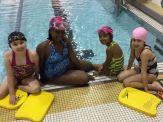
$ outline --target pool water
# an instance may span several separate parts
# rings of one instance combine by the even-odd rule
[[[54,14],[53,10],[51,6],[51,0],[22,0],[24,1],[23,5],[23,9],[21,19],[20,17],[21,21],[20,31],[22,31],[25,35],[27,39],[27,43],[28,47],[33,49],[34,51],[38,44],[44,40],[46,40],[48,34],[49,20]],[[11,32],[15,31],[16,25],[17,16],[19,4],[19,0],[1,0],[0,3],[0,34],[0,58],[0,67],[1,65],[0,72],[0,81],[1,83],[3,79],[5,74],[5,69],[3,57],[4,52],[9,49],[8,43],[7,40],[8,36]]]
[[[95,0],[91,0],[87,1],[81,0],[75,1],[77,0],[61,0],[61,2],[70,22],[71,25],[70,25],[73,31],[74,36],[73,39],[77,42],[78,46],[77,49],[80,50],[92,50],[95,56],[88,59],[94,63],[101,63],[105,60],[106,56],[105,55],[105,51],[106,47],[100,44],[99,40],[98,35],[96,32],[96,30],[105,25],[110,26],[113,30],[114,40],[119,43],[124,53],[125,59],[125,64],[127,64],[129,56],[129,48],[130,38],[132,30],[136,27],[141,26],[141,25],[134,20],[129,14],[123,11],[120,15],[120,16],[116,17],[114,13],[114,3],[110,0],[111,1],[105,0],[99,0],[101,1]],[[152,43],[154,39],[155,41],[155,37],[150,33],[149,32],[148,41]],[[153,47],[153,45],[150,46]]]
[[[123,51],[125,58],[125,64],[127,64],[129,56],[129,47],[131,31],[136,27],[142,26],[134,20],[129,14],[123,11],[117,18],[114,13],[114,5],[112,1],[113,0],[60,0],[62,6],[66,15],[67,13],[67,19],[69,20],[71,29],[73,30],[73,38],[77,46],[76,51],[82,52],[82,50],[91,51],[93,54],[93,56],[88,54],[85,59],[90,61],[94,63],[103,63],[106,57],[105,52],[106,47],[100,44],[98,36],[96,30],[105,25],[109,26],[113,29],[114,39],[121,47]],[[52,9],[51,0],[24,0],[22,13],[20,30],[26,35],[28,42],[27,40],[28,47],[34,50],[39,43],[47,39],[48,33],[49,20],[54,14],[54,10]],[[1,0],[0,3],[0,44],[0,49],[1,47],[0,54],[0,67],[1,65],[0,74],[0,83],[5,75],[5,69],[4,65],[3,56],[4,52],[9,49],[7,39],[8,34],[15,30],[17,15],[18,10],[19,0],[13,0],[16,2],[1,2],[6,0]],[[153,41],[157,38],[150,33],[149,32],[148,40],[153,49]],[[12,0],[7,0],[10,1]]]

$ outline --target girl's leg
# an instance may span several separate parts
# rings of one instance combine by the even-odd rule
[[[163,92],[163,87],[159,82],[155,80],[152,84],[155,88],[154,90],[157,91]]]
[[[123,83],[125,87],[131,87],[140,89],[144,89],[143,82],[141,76],[141,74],[137,74],[132,76],[131,76],[125,79]],[[156,76],[152,74],[149,74],[147,77],[148,85],[148,89],[152,91],[163,91],[163,87],[156,81]]]
[[[0,99],[4,98],[8,93],[7,79],[7,77],[5,77],[1,85],[0,86]]]
[[[123,80],[131,76],[135,75],[139,73],[139,69],[138,69],[134,68],[136,69],[131,69],[122,71],[117,77],[120,82],[123,82]]]
[[[89,80],[89,77],[87,73],[83,71],[79,70],[70,70],[66,72],[66,73],[59,77],[53,78],[48,80],[49,82],[53,82],[54,84],[61,85],[84,85],[88,84]]]
[[[38,80],[33,78],[26,78],[28,79],[24,79],[22,82],[22,85],[19,85],[18,88],[26,92],[31,93],[38,93],[40,90],[40,85]]]

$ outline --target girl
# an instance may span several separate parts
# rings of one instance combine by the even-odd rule
[[[102,44],[107,46],[106,51],[106,59],[104,63],[102,64],[94,64],[94,69],[98,71],[99,74],[110,75],[117,75],[122,71],[124,62],[124,58],[123,53],[119,45],[114,41],[113,40],[113,31],[110,27],[106,26],[103,27],[98,30],[97,31],[99,35],[99,39],[101,43]]]
[[[163,88],[160,83],[161,82],[156,81],[157,79],[158,73],[156,56],[155,55],[151,49],[146,43],[147,33],[148,33],[147,30],[142,27],[137,27],[139,28],[135,28],[132,33],[132,37],[130,47],[131,45],[131,51],[128,65],[127,70],[126,70],[119,74],[118,79],[119,81],[123,81],[124,86],[127,87],[132,87],[140,89],[144,89],[147,92],[151,92],[148,90],[151,90],[163,92]],[[138,62],[139,66],[132,69],[131,68],[133,64],[134,60],[135,58]]]
[[[92,69],[92,64],[88,62],[78,60],[71,44],[71,41],[67,38],[65,33],[66,27],[66,25],[62,18],[63,17],[57,16],[51,19],[49,26],[49,35],[48,40],[45,41],[41,43],[37,46],[37,50],[40,60],[40,71],[41,81],[46,82],[52,82],[56,84],[63,85],[83,85],[88,83],[89,79],[88,74],[84,71],[88,71]]]
[[[12,104],[16,104],[15,87],[16,86],[20,89],[26,92],[31,93],[36,93],[40,91],[40,87],[39,83],[38,78],[39,71],[38,66],[39,61],[38,56],[36,52],[26,48],[26,41],[27,41],[23,33],[19,32],[13,32],[9,35],[8,39],[8,43],[11,50],[5,52],[4,57],[6,69],[6,76],[0,87],[0,98],[4,98],[7,94],[9,90],[10,99],[10,103]]]

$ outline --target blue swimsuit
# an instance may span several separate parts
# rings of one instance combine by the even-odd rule
[[[50,55],[45,63],[45,74],[47,78],[51,78],[62,75],[64,73],[68,70],[70,62],[69,64],[68,49],[65,45],[64,42],[60,42],[62,43],[64,47],[63,49],[63,53],[62,55],[58,53],[57,52],[54,46],[50,45]]]

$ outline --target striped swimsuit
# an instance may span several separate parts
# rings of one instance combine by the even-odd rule
[[[124,57],[122,53],[122,56],[119,58],[114,59],[116,58],[112,58],[110,63],[109,66],[110,75],[118,75],[123,69],[124,61]],[[115,42],[113,40],[110,46],[112,46],[118,43]]]

